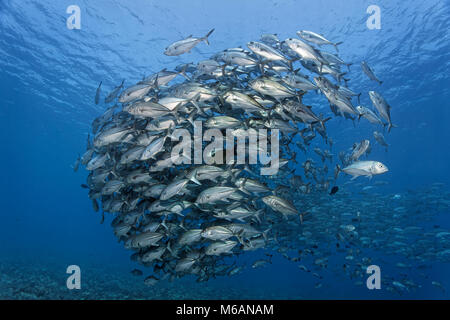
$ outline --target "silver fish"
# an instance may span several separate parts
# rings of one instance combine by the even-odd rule
[[[189,52],[198,44],[203,41],[207,44],[209,45],[208,38],[214,30],[215,29],[211,29],[205,36],[200,38],[195,38],[191,36],[193,35],[188,36],[186,39],[175,42],[170,45],[166,48],[165,49],[164,54],[170,56],[176,56]]]

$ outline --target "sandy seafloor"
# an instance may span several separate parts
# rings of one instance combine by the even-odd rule
[[[187,277],[173,281],[161,281],[157,285],[149,287],[143,283],[146,270],[141,268],[144,272],[144,276],[133,276],[129,266],[123,266],[105,265],[99,262],[88,262],[80,264],[81,270],[81,290],[69,290],[66,286],[66,279],[70,275],[66,273],[67,263],[49,257],[45,259],[15,258],[0,258],[0,300],[186,300],[206,300],[210,299],[219,300],[249,300],[253,299],[274,300],[344,299],[448,299],[448,292],[435,287],[431,285],[432,277],[423,280],[425,284],[408,292],[398,293],[387,292],[386,290],[370,291],[363,285],[355,285],[356,279],[336,278],[326,273],[321,281],[323,285],[319,288],[314,287],[318,282],[309,274],[298,273],[298,279],[289,280],[280,276],[279,280],[268,281],[267,274],[281,267],[286,269],[289,264],[284,265],[282,261],[277,261],[265,268],[253,270],[249,269],[236,276],[230,282],[230,277],[221,277],[205,282],[197,283],[194,278]],[[431,270],[438,273],[444,265],[429,266]],[[296,264],[290,264],[293,271],[298,270]],[[304,281],[303,285],[298,285],[298,280]]]
[[[146,286],[143,282],[144,277],[133,276],[129,271],[119,268],[83,264],[82,275],[82,286],[80,290],[69,290],[66,286],[66,280],[69,275],[64,273],[64,267],[60,264],[53,262],[41,262],[35,261],[30,263],[16,262],[1,260],[0,265],[0,299],[5,300],[13,299],[26,300],[46,299],[57,300],[73,299],[80,300],[112,300],[169,299],[301,299],[305,296],[280,295],[278,291],[260,289],[256,291],[254,287],[231,288],[224,283],[222,285],[203,283],[199,284],[191,280],[181,279],[171,282],[164,282],[152,287]]]

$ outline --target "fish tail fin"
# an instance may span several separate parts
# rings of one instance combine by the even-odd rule
[[[398,126],[391,123],[389,123],[388,126],[388,132],[390,132],[391,128],[395,127],[393,128],[395,128],[399,127]]]
[[[267,236],[270,231],[271,231],[271,227],[270,227],[264,231],[263,232],[262,234],[263,238],[267,241]]]
[[[339,83],[342,81],[340,80],[344,79],[345,82],[345,86],[347,87],[347,81],[345,81],[345,78],[342,77],[348,74],[346,73],[348,72],[341,72],[343,73],[339,73],[337,78]]]
[[[244,246],[245,244],[245,240],[244,242],[243,236],[244,230],[242,230],[236,234],[235,235],[240,244]]]
[[[332,117],[328,117],[328,118],[321,120],[320,119],[320,123],[323,129],[324,128],[325,130],[325,122],[330,121],[328,120],[332,119]]]
[[[205,115],[205,113],[200,107],[198,103],[199,100],[201,95],[199,92],[198,94],[197,94],[191,99],[190,100],[191,104],[195,107],[198,113],[198,114],[202,114]]]
[[[300,68],[298,68],[292,71],[294,72],[292,73],[296,74],[302,69]]]
[[[202,39],[202,40],[206,42],[207,45],[209,45],[208,37],[212,34],[215,29],[214,28],[208,32]]]
[[[243,187],[240,187],[237,189],[247,195],[251,195],[252,194]]]
[[[359,123],[360,119],[363,115],[363,113],[359,113],[358,116],[358,121]]]
[[[339,175],[339,174],[342,170],[342,169],[339,164],[336,164],[337,174],[338,177]]]
[[[260,215],[263,214],[264,214],[265,210],[264,209],[260,209],[259,211],[258,209],[254,216],[255,218],[258,222],[259,223],[261,223]]]
[[[348,71],[350,72],[350,66],[354,64],[352,63],[348,63],[347,65],[346,63]]]
[[[159,90],[158,81],[159,77],[159,73],[157,73],[154,80],[153,85],[156,90]]]
[[[191,113],[187,119],[188,122],[191,123],[192,126],[194,126],[194,119],[195,115],[197,112],[198,111],[194,109]]]
[[[187,63],[179,73],[181,75],[187,79],[189,81],[191,81],[191,78],[188,76],[187,76],[186,72],[188,65]]]
[[[348,82],[350,79],[343,78],[344,82],[345,82],[345,86],[348,87]]]
[[[303,224],[304,216],[305,213],[300,213],[299,216],[300,223]]]
[[[339,45],[343,43],[342,41],[340,42],[334,43],[333,45],[335,48],[337,52],[339,52],[338,48],[338,44]]]
[[[293,71],[293,64],[294,62],[299,60],[300,59],[296,57],[288,60],[289,69],[292,71]],[[296,72],[298,72],[300,68],[296,70],[298,71]]]
[[[201,182],[196,178],[197,172],[197,171],[198,170],[194,169],[188,174],[187,178],[191,181],[199,185],[201,185]]]
[[[232,183],[235,183],[238,175],[240,174],[238,173],[234,173],[233,170],[235,163],[234,165],[234,161],[233,163],[227,163],[227,166],[229,166],[225,169],[228,175],[228,177]],[[239,188],[237,189],[247,194],[249,194],[247,190],[243,191],[244,190],[240,190],[245,188]]]
[[[300,102],[298,103],[302,103],[303,96],[306,94],[306,91],[303,91],[301,90],[297,92],[296,94],[297,100]]]
[[[172,256],[177,257],[176,253],[175,255],[170,245],[170,242],[168,242],[166,248],[170,253]]]

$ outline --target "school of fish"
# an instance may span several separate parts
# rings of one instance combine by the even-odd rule
[[[405,234],[423,231],[413,226],[400,225],[406,218],[400,203],[411,199],[396,199],[395,206],[390,198],[379,196],[355,207],[350,193],[333,186],[342,172],[354,179],[388,173],[388,166],[374,159],[359,160],[369,155],[372,147],[369,137],[335,156],[332,152],[333,140],[327,133],[326,124],[331,118],[317,113],[322,108],[303,104],[303,95],[319,95],[330,105],[331,115],[355,121],[363,118],[380,128],[372,134],[377,143],[387,149],[388,145],[382,132],[395,127],[391,119],[390,105],[380,93],[382,83],[364,60],[360,68],[374,84],[374,90],[367,93],[374,107],[358,105],[361,94],[350,89],[351,80],[343,69],[352,66],[338,55],[339,42],[333,42],[314,32],[301,30],[293,37],[281,41],[276,34],[265,34],[257,41],[249,41],[246,48],[228,48],[202,61],[180,65],[172,71],[164,69],[125,88],[125,79],[104,98],[106,110],[92,122],[92,132],[88,135],[86,152],[77,159],[74,170],[81,164],[90,172],[84,185],[95,210],[107,213],[114,215],[111,224],[116,238],[128,249],[134,251],[130,258],[153,272],[143,280],[149,285],[189,275],[195,275],[200,282],[220,275],[229,276],[242,272],[244,266],[230,260],[248,251],[265,250],[267,258],[253,262],[253,269],[271,263],[272,252],[278,252],[293,262],[301,262],[300,269],[311,273],[320,280],[320,271],[328,267],[328,257],[344,252],[346,263],[342,269],[351,277],[363,277],[370,259],[362,254],[365,247],[384,248],[409,256],[416,248],[403,240]],[[249,129],[266,129],[268,137],[274,128],[279,130],[279,169],[276,175],[260,176],[258,164],[193,164],[185,162],[186,154],[173,154],[173,148],[180,143],[173,135],[175,129],[183,128],[193,134],[195,121],[201,121],[205,127],[221,130],[231,129],[235,138],[244,137]],[[177,56],[188,53],[203,41],[208,45],[213,29],[201,37],[187,37],[168,46],[163,53],[168,56]],[[394,279],[387,285],[394,290],[403,290],[407,282]],[[329,148],[311,148],[311,142],[321,137]],[[445,238],[449,234],[437,229],[429,238]],[[392,221],[392,226],[387,230],[381,230],[380,219]],[[450,260],[450,248],[441,248],[438,254]],[[102,95],[100,82],[95,95],[95,104],[99,104]],[[393,236],[389,239],[380,240],[379,232],[387,232]],[[207,151],[213,156],[225,150],[217,147]],[[142,271],[135,269],[132,274],[142,275]],[[311,154],[319,157],[319,162],[312,159]],[[334,171],[327,168],[334,165]]]

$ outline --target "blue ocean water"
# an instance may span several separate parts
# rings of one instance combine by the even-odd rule
[[[0,0],[0,136],[2,148],[1,166],[0,281],[1,298],[239,298],[348,299],[395,299],[402,298],[449,299],[449,293],[431,284],[435,280],[450,289],[449,264],[431,257],[426,269],[409,268],[400,272],[422,285],[400,293],[357,286],[344,274],[324,271],[321,287],[317,288],[318,280],[310,274],[299,271],[298,265],[274,255],[272,264],[260,269],[249,268],[239,275],[197,283],[194,278],[183,279],[153,288],[144,287],[141,280],[128,274],[138,266],[128,258],[130,254],[114,237],[107,216],[106,223],[100,224],[100,215],[94,212],[85,190],[79,186],[86,181],[87,172],[81,169],[75,174],[71,167],[79,153],[83,153],[91,122],[105,110],[105,105],[93,103],[96,88],[101,80],[104,88],[113,89],[123,78],[130,84],[164,68],[171,70],[180,64],[202,60],[223,49],[241,46],[265,33],[276,33],[282,39],[295,36],[297,29],[312,30],[343,43],[339,47],[339,55],[353,64],[349,77],[358,91],[379,90],[392,106],[391,115],[396,128],[386,135],[390,150],[375,146],[370,156],[386,164],[390,171],[383,176],[372,178],[388,182],[375,190],[379,194],[403,194],[417,190],[417,201],[426,207],[433,183],[443,183],[438,193],[448,197],[438,209],[427,223],[450,229],[448,199],[450,142],[450,80],[450,7],[448,1],[293,1],[143,1],[25,1]],[[335,140],[334,150],[345,150],[365,138],[372,138],[373,127],[367,123],[354,124],[341,118],[333,118],[327,125],[328,134]],[[209,46],[201,43],[190,53],[175,57],[162,55],[167,45],[190,35],[203,35],[214,27]],[[65,285],[67,265],[80,265],[85,280],[79,292],[70,292]],[[68,30],[66,8],[75,4],[81,8],[81,30]],[[365,22],[370,15],[365,10],[373,4],[381,8],[381,29],[369,30]],[[367,60],[383,81],[382,87],[371,81],[360,71],[359,62]],[[383,270],[395,272],[391,257],[380,251],[373,251],[372,261],[378,261]],[[239,258],[250,264],[262,254],[255,252]],[[367,191],[361,196],[355,194],[355,202],[376,196]],[[361,103],[370,105],[369,96],[362,94]],[[350,177],[342,175],[337,182],[344,184]],[[330,113],[329,105],[322,103],[323,113]],[[364,187],[371,183],[360,177]],[[412,204],[407,210],[413,211],[417,208]]]

